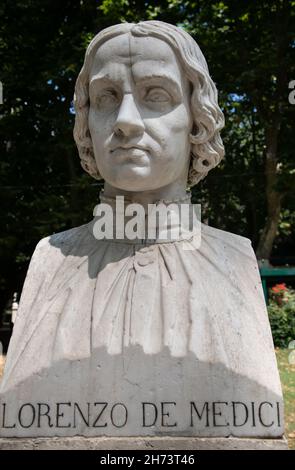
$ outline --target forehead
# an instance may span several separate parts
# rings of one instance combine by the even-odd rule
[[[103,73],[104,72],[108,73],[112,70],[126,68],[132,69],[132,74],[136,77],[140,78],[145,76],[156,75],[168,76],[181,83],[183,72],[178,60],[172,49],[165,41],[152,37],[135,37],[129,33],[125,33],[109,40],[100,46],[96,52],[92,65],[91,74]]]

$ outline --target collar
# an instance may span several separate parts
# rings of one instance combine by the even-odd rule
[[[100,198],[100,204],[95,207],[94,214],[94,218],[88,225],[90,231],[97,240],[109,242],[139,245],[147,245],[163,243],[174,243],[186,240],[191,240],[194,236],[196,232],[196,224],[200,225],[194,206],[191,203],[191,193],[187,193],[185,197],[172,200],[161,199],[151,204],[144,206],[123,196],[115,197],[107,197],[101,191]]]

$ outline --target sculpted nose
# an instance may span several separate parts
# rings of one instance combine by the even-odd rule
[[[115,134],[124,136],[129,137],[135,135],[139,135],[143,132],[144,128],[144,124],[135,102],[132,94],[129,93],[124,95],[119,111],[115,125]]]

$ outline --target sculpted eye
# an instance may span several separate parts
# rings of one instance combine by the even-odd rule
[[[166,103],[170,101],[171,99],[170,95],[168,92],[161,88],[153,88],[149,90],[148,91],[146,95],[145,100],[152,103]]]
[[[118,103],[118,96],[116,91],[114,90],[108,89],[100,92],[97,97],[96,102],[98,107],[101,108],[112,107],[117,105]]]

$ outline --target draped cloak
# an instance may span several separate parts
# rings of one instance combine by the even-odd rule
[[[77,362],[90,359],[94,351],[103,351],[108,358],[124,357],[133,347],[148,360],[154,356],[159,357],[163,352],[178,363],[186,357],[192,358],[199,364],[206,364],[207,377],[215,364],[221,364],[223,369],[233,376],[244,377],[281,400],[281,390],[270,329],[257,262],[249,239],[202,224],[201,243],[198,247],[193,236],[176,241],[98,240],[93,237],[93,222],[42,239],[34,251],[24,285],[1,385],[1,394],[9,393],[27,380],[63,361]],[[219,393],[212,384],[206,393]],[[83,379],[90,381],[86,371]],[[197,377],[197,389],[201,386]]]

